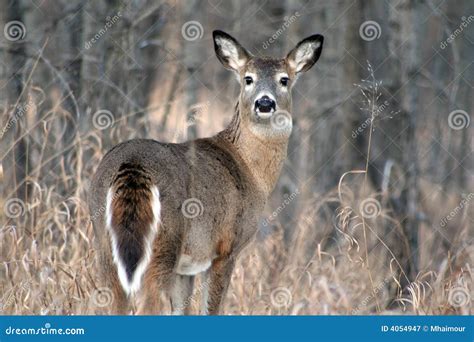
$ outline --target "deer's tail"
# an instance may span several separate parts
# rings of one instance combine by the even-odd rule
[[[117,269],[119,279],[124,291],[128,294],[137,292],[141,286],[141,280],[151,260],[153,242],[157,233],[160,219],[160,202],[158,188],[152,182],[150,175],[139,163],[122,163],[107,193],[106,206],[106,223],[110,239],[113,259]]]

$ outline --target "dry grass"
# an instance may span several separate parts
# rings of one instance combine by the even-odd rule
[[[404,293],[398,286],[403,276],[392,248],[401,243],[397,228],[400,224],[395,221],[389,208],[385,205],[384,194],[375,194],[364,181],[364,174],[350,173],[343,178],[339,187],[326,194],[313,194],[311,189],[301,188],[301,194],[297,197],[298,209],[291,225],[279,223],[280,216],[271,222],[271,227],[260,231],[256,239],[240,256],[224,308],[225,314],[377,314],[386,313],[429,314],[473,314],[472,301],[456,306],[464,294],[472,298],[473,284],[473,262],[472,229],[469,225],[468,207],[458,214],[455,226],[448,233],[452,244],[447,252],[440,248],[439,234],[427,223],[420,228],[420,260],[421,272]],[[33,170],[28,170],[28,201],[9,217],[1,210],[0,313],[5,314],[94,314],[100,311],[101,284],[97,283],[93,232],[86,203],[88,181],[104,153],[102,132],[94,129],[75,138],[70,150],[57,148],[68,112],[54,105],[42,122],[26,121],[19,122],[20,137],[28,141]],[[426,201],[434,207],[426,206],[425,214],[436,222],[449,207],[435,201],[438,193],[432,190]],[[361,201],[368,198],[377,198],[382,207],[375,218],[364,218],[360,212]],[[125,119],[121,119],[108,131],[109,139],[122,140],[133,135]],[[284,229],[293,229],[293,239],[289,242],[284,240]],[[11,196],[6,196],[0,204],[5,208]],[[165,138],[173,139],[176,128]],[[266,216],[275,208],[267,208]],[[204,127],[204,132],[216,129]],[[213,122],[204,118],[201,122]]]

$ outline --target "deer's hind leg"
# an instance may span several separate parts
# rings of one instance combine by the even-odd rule
[[[192,293],[193,295],[194,276],[190,275],[184,275],[176,274],[174,279],[174,283],[171,289],[170,294],[172,313],[174,315],[190,314],[190,306],[193,300]]]
[[[221,314],[221,309],[224,298],[231,280],[232,274],[234,267],[235,261],[233,257],[225,256],[221,256],[214,260],[210,269],[208,272],[208,282],[209,280],[207,291],[209,292],[202,298],[208,302],[203,305],[206,309],[202,314],[217,315]]]
[[[176,263],[178,252],[180,248],[180,239],[172,234],[167,234],[162,232],[157,235],[154,243],[151,261],[144,275],[144,280],[141,291],[140,298],[140,305],[138,311],[139,314],[152,315],[160,314],[163,309],[161,300],[162,294],[169,294],[174,284],[175,277],[174,268]]]
[[[100,267],[100,284],[97,289],[95,289],[92,295],[92,305],[113,315],[125,315],[129,313],[130,307],[129,299],[121,285],[116,268],[113,262],[111,253],[108,249],[99,254],[99,258],[98,259]]]

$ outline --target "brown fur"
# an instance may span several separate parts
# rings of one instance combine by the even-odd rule
[[[255,115],[253,94],[262,89],[273,93],[279,108],[290,112],[291,100],[291,86],[286,90],[278,83],[277,74],[285,71],[291,77],[296,76],[290,65],[304,62],[314,64],[315,58],[293,61],[286,59],[261,59],[252,56],[231,37],[222,32],[215,32],[214,36],[217,55],[227,68],[232,68],[245,58],[245,64],[234,70],[242,77],[249,71],[257,73],[259,80],[251,91],[242,89],[233,119],[226,129],[214,136],[180,144],[161,143],[153,140],[136,139],[119,144],[106,154],[98,168],[91,185],[90,209],[92,214],[105,205],[108,188],[114,185],[123,195],[113,203],[113,223],[122,230],[121,234],[143,236],[152,219],[150,204],[150,185],[156,186],[159,190],[161,209],[161,218],[157,235],[154,240],[152,257],[144,275],[140,294],[140,313],[159,313],[160,294],[165,293],[170,297],[173,310],[182,309],[187,312],[186,298],[191,295],[194,276],[178,274],[177,267],[181,258],[201,263],[211,261],[211,266],[203,275],[203,281],[208,284],[208,294],[207,309],[210,314],[218,314],[230,281],[236,258],[256,233],[258,220],[267,199],[276,184],[287,150],[289,131],[282,132],[273,130],[269,122],[263,122]],[[116,296],[113,312],[124,313],[127,309],[128,299],[118,286],[117,270],[112,261],[110,241],[105,236],[105,216],[93,214],[95,231],[101,255],[101,264],[104,283],[112,287]],[[183,202],[190,198],[198,198],[204,209],[198,217],[186,218],[182,213]],[[313,36],[300,43],[320,48],[313,53],[319,53],[322,46],[322,36]],[[236,47],[231,52],[237,51],[238,55],[229,55],[223,40]],[[123,165],[136,165],[131,168]]]
[[[138,163],[123,163],[119,168],[116,176],[112,184],[114,196],[111,204],[112,210],[112,222],[111,229],[116,233],[119,252],[126,266],[127,274],[130,279],[143,253],[144,248],[143,243],[143,238],[148,232],[153,221],[153,212],[150,204],[151,200],[151,193],[150,189],[152,185],[151,180],[144,169]]]

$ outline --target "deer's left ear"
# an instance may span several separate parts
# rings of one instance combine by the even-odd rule
[[[291,51],[289,53],[286,58],[289,65],[294,71],[296,73],[303,72],[308,70],[314,65],[321,55],[324,37],[322,35],[316,34],[305,39],[298,43],[296,47]]]

